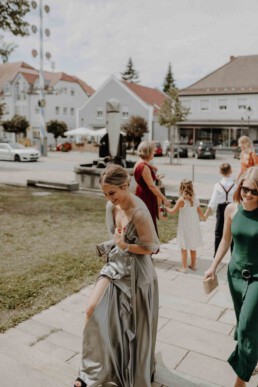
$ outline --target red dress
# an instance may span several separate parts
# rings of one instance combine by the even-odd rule
[[[149,168],[154,182],[157,180],[154,172],[150,166],[145,162],[141,162],[143,163],[138,164],[136,168],[135,167],[134,175],[137,186],[135,194],[140,198],[143,200],[150,212],[151,216],[153,220],[156,231],[157,233],[157,224],[156,220],[158,216],[158,205],[157,198],[150,189],[149,189],[142,176],[142,173],[145,165]]]

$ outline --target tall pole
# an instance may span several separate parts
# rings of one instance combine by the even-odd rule
[[[45,84],[43,66],[44,62],[43,55],[43,7],[42,0],[40,0],[39,7],[39,12],[40,20],[39,24],[40,50],[40,63],[39,80],[40,102],[39,100],[40,114],[40,130],[42,138],[41,151],[41,153],[45,156],[47,156],[47,134],[45,124]]]

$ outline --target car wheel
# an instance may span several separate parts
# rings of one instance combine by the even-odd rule
[[[20,162],[20,158],[19,155],[15,155],[14,158],[15,161]]]

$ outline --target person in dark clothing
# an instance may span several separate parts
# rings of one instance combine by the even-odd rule
[[[216,208],[216,221],[215,232],[214,253],[214,257],[215,257],[218,247],[222,238],[223,233],[224,221],[224,214],[226,207],[229,203],[233,202],[233,196],[236,189],[236,185],[234,181],[231,177],[232,171],[231,165],[228,163],[224,163],[220,165],[220,174],[222,175],[222,179],[217,183],[214,186],[213,192],[206,211],[205,214],[205,220]],[[233,248],[233,244],[231,244],[231,252]]]

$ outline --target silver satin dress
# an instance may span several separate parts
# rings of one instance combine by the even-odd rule
[[[102,298],[84,329],[83,336],[82,362],[79,376],[89,387],[151,387],[151,378],[155,371],[155,359],[154,355],[158,320],[158,289],[157,276],[150,255],[139,255],[121,250],[111,240],[97,246],[98,254],[106,257],[107,261],[99,275],[108,277],[111,281]],[[138,204],[138,208],[133,211],[131,220],[127,225],[124,231],[124,240],[130,244],[137,244],[148,247],[151,251],[156,252],[159,246],[159,242],[148,210],[144,203],[133,195]],[[107,224],[110,234],[114,234],[115,228],[113,217],[113,205],[109,202],[107,206]]]

